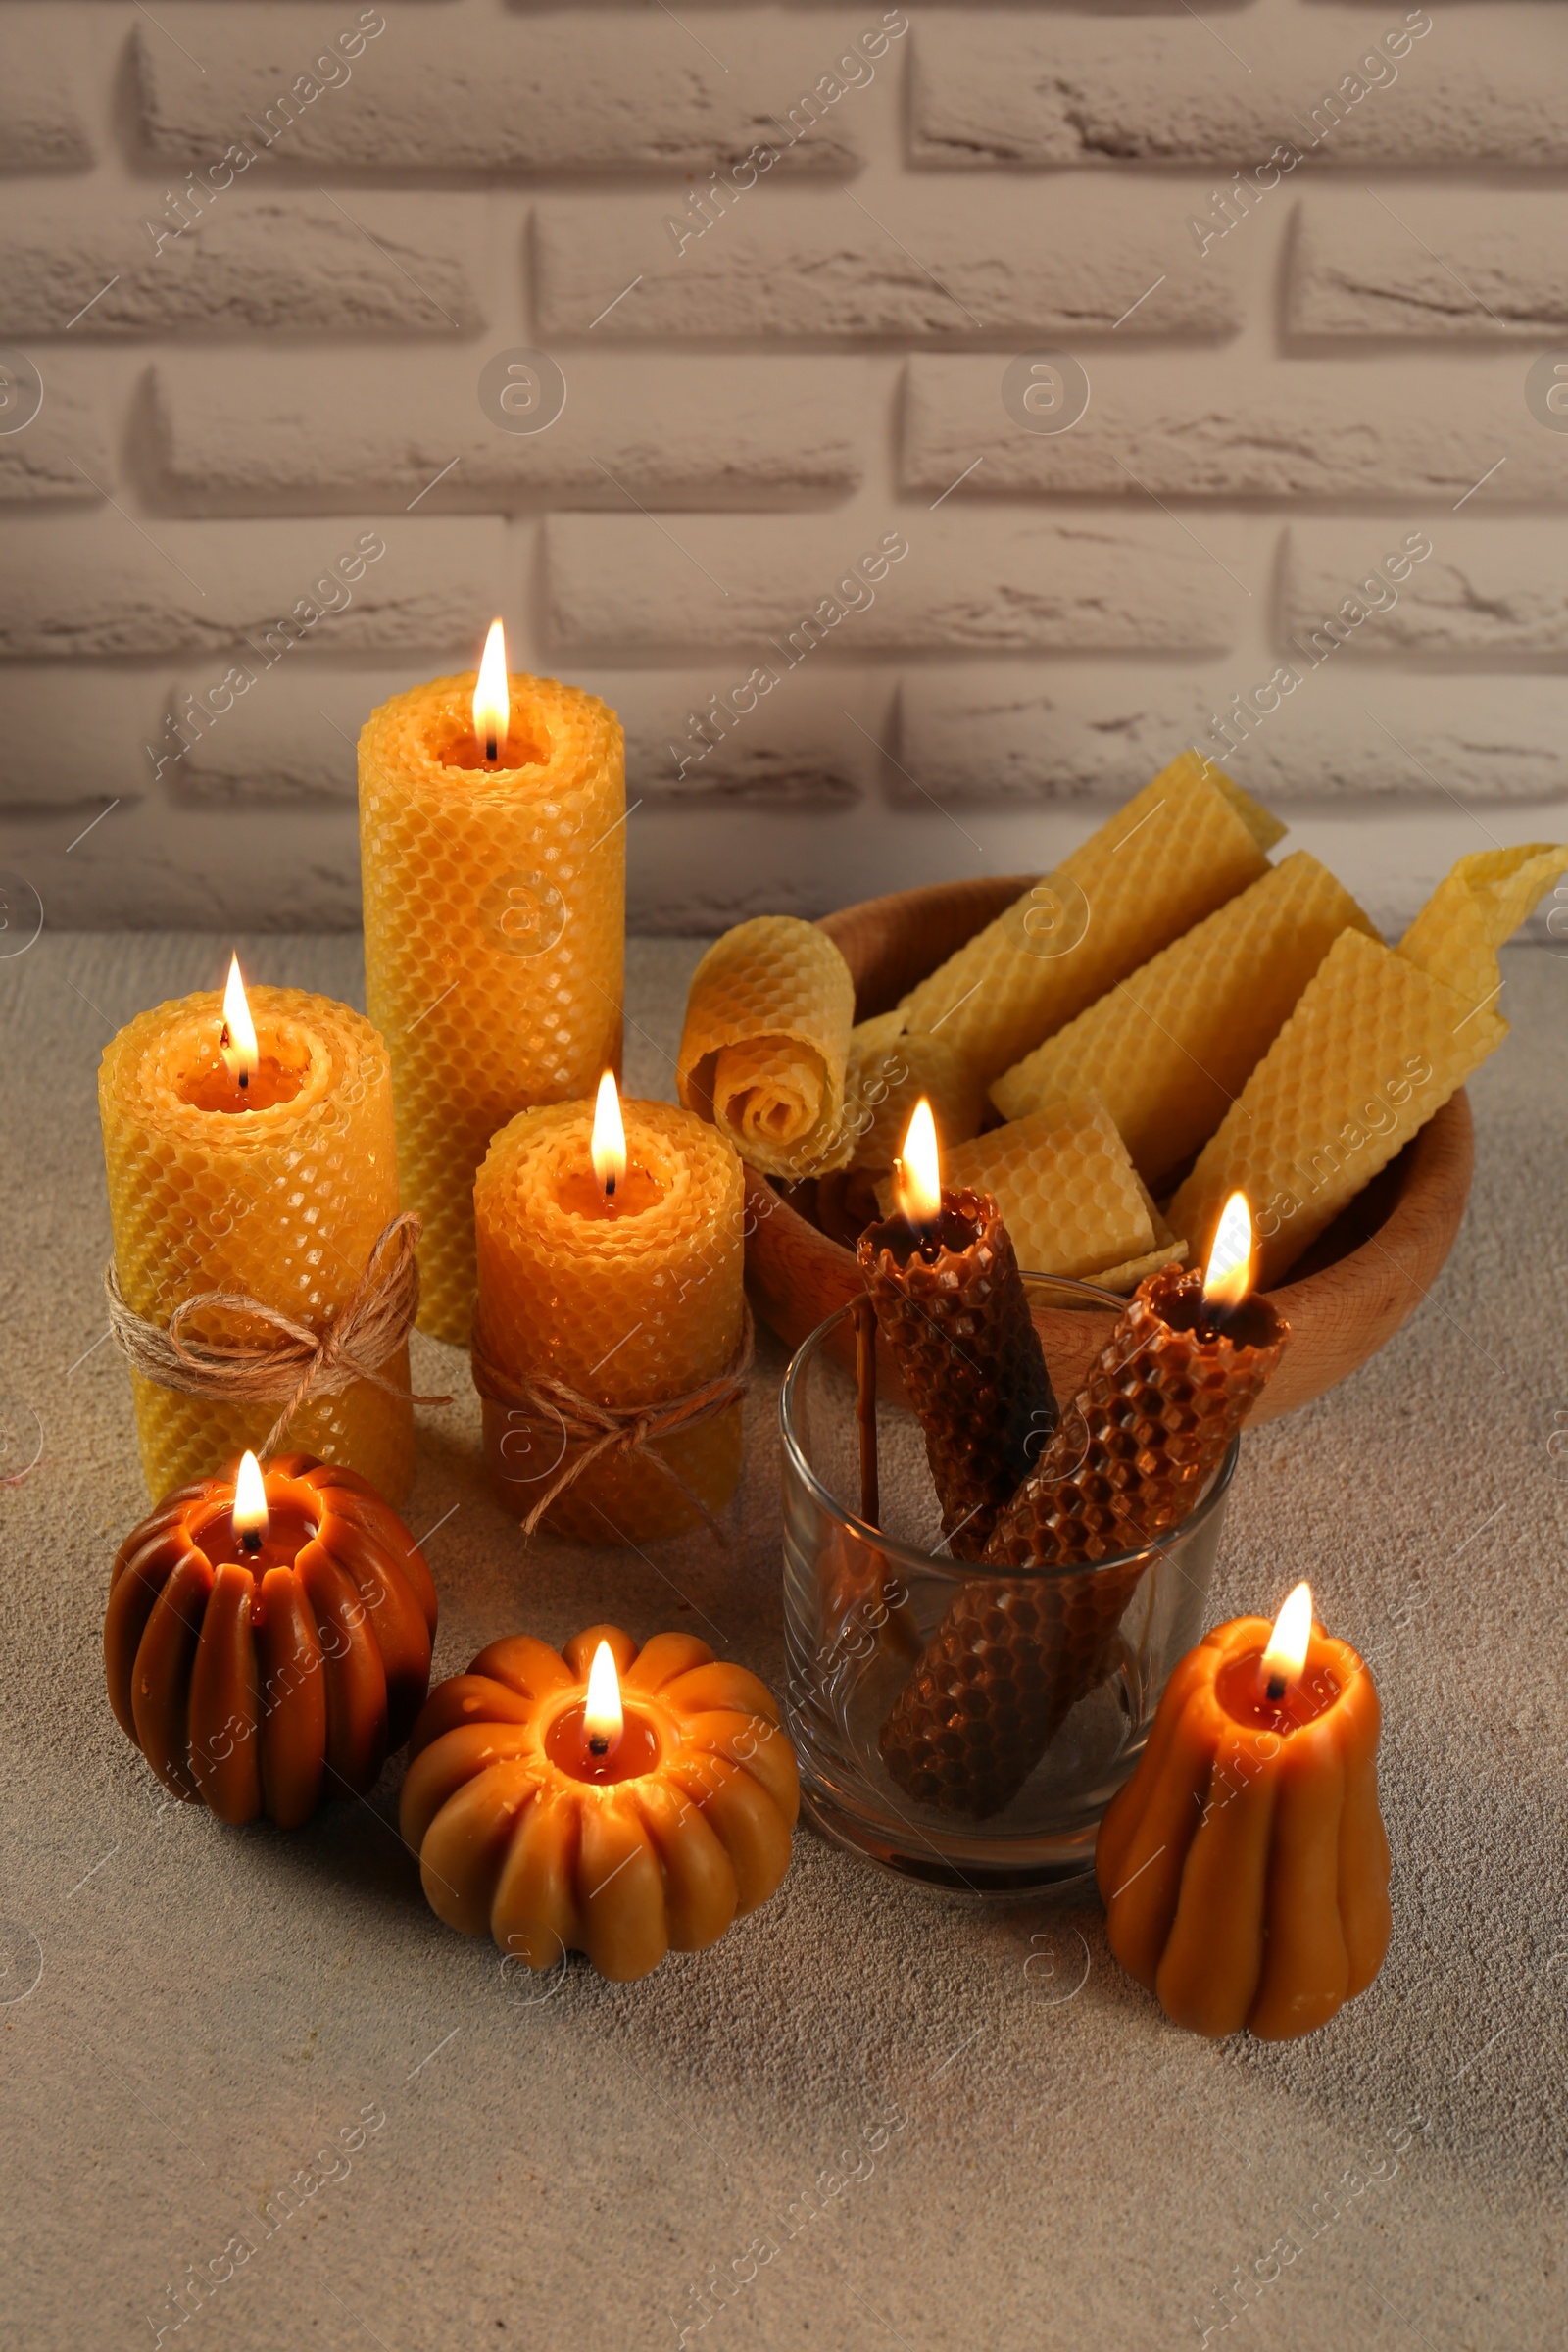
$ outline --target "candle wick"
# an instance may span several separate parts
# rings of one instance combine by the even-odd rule
[[[237,1076],[237,1086],[243,1092],[248,1090],[249,1078],[249,1072],[242,1068]]]
[[[1277,1703],[1286,1696],[1287,1684],[1285,1677],[1277,1674],[1269,1675],[1266,1686],[1266,1695],[1269,1701]]]
[[[609,1753],[610,1742],[608,1737],[597,1735],[591,1737],[588,1742],[590,1753],[597,1757],[602,1757]]]
[[[487,736],[486,747],[486,758],[491,762],[496,761],[498,755],[498,739],[495,733],[491,733]]]
[[[617,1177],[612,1172],[606,1175],[604,1182],[604,1191],[607,1201],[612,1201],[616,1193]]]
[[[262,1551],[263,1538],[259,1530],[251,1529],[243,1532],[240,1540],[242,1548],[245,1553],[253,1555]]]

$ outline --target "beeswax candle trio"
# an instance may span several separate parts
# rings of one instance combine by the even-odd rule
[[[715,1519],[740,1475],[739,1397],[746,1357],[739,1159],[723,1135],[688,1111],[618,1101],[624,924],[624,745],[615,713],[577,687],[508,673],[498,621],[477,671],[411,689],[370,714],[360,745],[368,1020],[319,997],[243,984],[236,958],[227,989],[143,1013],[109,1048],[99,1084],[115,1240],[112,1315],[131,1362],[144,1470],[154,1497],[238,1454],[288,1440],[362,1475],[397,1503],[414,1472],[407,1345],[409,1323],[474,1352],[496,1490],[520,1520],[594,1542],[639,1541]],[[606,1176],[595,1126],[595,1093],[620,1160]]]

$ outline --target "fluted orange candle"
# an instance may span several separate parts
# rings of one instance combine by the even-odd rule
[[[442,678],[394,698],[372,712],[359,738],[360,813],[368,1004],[389,1048],[405,1202],[422,1218],[420,1329],[459,1346],[468,1344],[474,1288],[473,1181],[492,1135],[521,1108],[580,1098],[620,1054],[624,916],[624,762],[622,729],[613,711],[591,695],[557,681],[507,672],[499,623],[494,624],[480,672]]]
[[[730,1142],[696,1115],[657,1102],[620,1102],[608,1072],[596,1101],[521,1112],[494,1138],[474,1187],[479,1297],[474,1325],[474,1374],[482,1397],[485,1449],[501,1500],[526,1520],[566,1469],[576,1473],[547,1504],[545,1525],[581,1542],[641,1541],[690,1528],[728,1500],[740,1476],[742,1429],[739,1400],[632,1450],[611,1432],[578,1431],[566,1392],[619,1414],[687,1397],[735,1363],[745,1328],[743,1169]]]
[[[301,991],[257,986],[247,998],[235,960],[226,991],[193,995],[139,1014],[108,1046],[99,1072],[99,1100],[118,1280],[132,1312],[164,1326],[185,1300],[216,1290],[243,1294],[304,1325],[320,1330],[356,1291],[373,1244],[400,1207],[387,1054],[368,1021],[345,1006]],[[155,1500],[263,1441],[279,1409],[275,1398],[248,1402],[189,1395],[131,1373],[145,1483]],[[396,1503],[413,1476],[413,1424],[410,1400],[360,1380],[336,1394],[312,1396],[290,1422],[289,1444],[356,1471]],[[183,1336],[192,1341],[264,1343],[269,1330],[228,1312],[208,1309],[187,1319]],[[407,1347],[379,1366],[382,1378],[408,1390]]]
[[[491,1934],[502,1950],[532,1970],[548,1969],[578,1948],[604,1976],[620,1982],[646,1975],[668,1951],[702,1949],[775,1891],[786,1871],[799,1798],[795,1759],[771,1695],[758,1679],[686,1633],[659,1634],[641,1647],[619,1628],[599,1625],[574,1637],[562,1653],[524,1635],[495,1642],[431,1695],[414,1729],[401,1802],[401,1834],[419,1858],[427,1899],[446,1924],[473,1936]]]
[[[1313,1624],[1310,1589],[1302,1583],[1274,1621],[1246,1617],[1218,1627],[1179,1663],[1165,1690],[1140,1766],[1103,1816],[1096,1865],[1113,1953],[1176,2023],[1209,2036],[1226,2036],[1245,2027],[1263,2039],[1293,2038],[1313,2032],[1375,1980],[1390,1939],[1389,1851],[1378,1804],[1375,1763],[1381,1713],[1371,1675],[1353,1649]]]

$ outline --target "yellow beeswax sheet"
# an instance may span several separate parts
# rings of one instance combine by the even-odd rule
[[[1317,859],[1303,850],[1287,858],[1123,980],[995,1083],[991,1097],[1006,1118],[1018,1118],[1046,1102],[1092,1087],[1102,1097],[1144,1179],[1156,1186],[1213,1133],[1341,930],[1353,927],[1375,938],[1375,928],[1351,896]]]
[[[945,1038],[903,1029],[903,1016],[895,1010],[863,1021],[852,1031],[846,1073],[844,1120],[850,1141],[850,1167],[885,1171],[899,1155],[912,1111],[922,1097],[931,1102],[940,1146],[945,1150],[977,1134],[984,1109],[984,1092],[979,1076],[961,1050]]]
[[[903,999],[900,1007],[907,1027],[945,1036],[963,1051],[988,1084],[1182,933],[1259,878],[1267,870],[1266,851],[1283,835],[1284,826],[1211,763],[1187,751],[1048,875]]]
[[[840,949],[815,925],[791,916],[760,916],[736,926],[715,942],[703,958],[691,984],[677,1064],[680,1102],[716,1125],[750,1165],[763,1173],[797,1180],[846,1165],[850,1148],[843,1121],[845,1074],[854,1013],[855,985]]]
[[[1497,1006],[1497,949],[1544,890],[1568,868],[1568,848],[1538,844],[1464,858],[1434,893],[1396,951],[1353,930],[1341,933],[1271,1047],[1169,1205],[1169,1221],[1200,1260],[1230,1191],[1246,1191],[1257,1221],[1259,1286],[1274,1285],[1340,1211],[1447,1100],[1508,1032]]]
[[[943,1154],[944,1189],[969,1189],[993,1195],[1010,1235],[1019,1265],[1024,1269],[1085,1278],[1153,1250],[1157,1242],[1146,1196],[1109,1115],[1093,1095],[1056,1102],[1023,1119],[992,1130]],[[892,1179],[877,1188],[885,1211],[894,1204]]]

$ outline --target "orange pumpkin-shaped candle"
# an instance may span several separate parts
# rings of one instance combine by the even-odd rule
[[[1216,1628],[1181,1661],[1170,1679],[1140,1765],[1105,1812],[1096,1849],[1111,1951],[1177,2023],[1212,2037],[1246,2028],[1263,2039],[1286,2039],[1311,2033],[1374,1981],[1390,1939],[1389,1851],[1378,1804],[1375,1764],[1381,1713],[1371,1676],[1355,1652],[1313,1623],[1309,1588],[1295,1590],[1275,1623],[1245,1617]]]
[[[405,1841],[419,1855],[425,1894],[441,1920],[467,1935],[491,1934],[502,1950],[540,1970],[580,1949],[603,1976],[620,1982],[645,1976],[668,1951],[702,1949],[775,1891],[786,1871],[799,1800],[797,1765],[772,1696],[758,1679],[685,1633],[657,1634],[642,1648],[621,1629],[599,1625],[576,1636],[561,1653],[526,1635],[497,1641],[430,1695],[412,1736],[400,1819]]]
[[[438,1605],[428,1567],[402,1521],[366,1479],[305,1453],[277,1457],[263,1474],[250,1453],[220,1474],[174,1491],[125,1541],[115,1562],[104,1635],[109,1694],[118,1721],[168,1788],[235,1824],[264,1815],[283,1829],[304,1823],[324,1796],[367,1793],[390,1751],[405,1740],[427,1690]]]

